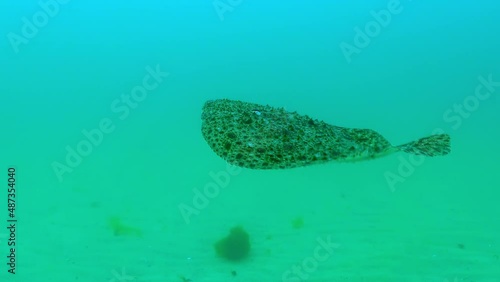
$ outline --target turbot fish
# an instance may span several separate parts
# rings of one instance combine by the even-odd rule
[[[391,145],[382,135],[371,129],[363,129],[340,127],[294,112],[287,112],[286,109],[227,99],[209,100],[204,104],[202,112],[202,135],[212,150],[219,156],[231,164],[241,167],[253,169],[285,169],[306,166],[333,161],[342,162],[351,162],[372,159],[388,155],[400,151],[412,154],[432,157],[450,154],[450,136],[446,134],[437,134],[398,146]]]

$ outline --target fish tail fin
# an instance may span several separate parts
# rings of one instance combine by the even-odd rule
[[[449,154],[451,150],[450,140],[450,136],[447,134],[438,134],[436,135],[428,136],[412,142],[395,147],[407,153],[418,155],[423,155],[432,157],[435,156],[443,156]]]

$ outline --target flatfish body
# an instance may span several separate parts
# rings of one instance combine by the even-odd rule
[[[202,112],[202,133],[205,140],[214,152],[229,163],[242,167],[256,169],[284,169],[304,166],[332,161],[341,161],[345,162],[371,159],[399,151],[428,156],[445,155],[450,151],[450,139],[448,135],[442,134],[427,137],[399,146],[393,146],[380,134],[370,129],[358,129],[335,126],[295,112],[289,112],[279,108],[240,101],[225,99],[207,101],[204,105]]]

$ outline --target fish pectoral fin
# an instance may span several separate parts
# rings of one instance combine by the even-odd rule
[[[449,154],[451,150],[450,140],[450,136],[447,134],[438,134],[436,135],[428,136],[412,142],[395,147],[407,153],[418,155],[433,156],[443,156]]]

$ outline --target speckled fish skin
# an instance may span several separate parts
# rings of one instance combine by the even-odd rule
[[[381,135],[371,129],[355,129],[336,126],[293,112],[287,112],[282,108],[278,108],[228,99],[210,100],[204,104],[202,114],[202,133],[207,143],[216,154],[231,164],[242,167],[254,169],[284,169],[305,166],[332,161],[356,161],[375,158],[401,150],[408,151],[415,154],[434,155],[443,155],[449,153],[449,137],[441,136],[438,142],[438,146],[430,147],[434,151],[426,151],[426,147],[413,147],[414,142],[399,146],[393,146]],[[448,152],[440,142],[448,142]],[[434,137],[427,142],[432,144],[436,141]]]

